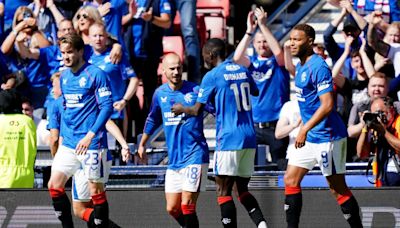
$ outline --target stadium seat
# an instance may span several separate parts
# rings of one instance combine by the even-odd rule
[[[221,13],[224,18],[228,18],[230,15],[230,1],[228,0],[198,0],[197,3],[197,11],[198,13],[202,13],[205,11],[209,13],[213,13],[211,12],[217,13]]]
[[[226,37],[226,31],[225,18],[218,16],[205,16],[204,19],[205,24],[207,33],[208,33],[207,37],[208,39],[213,38],[219,38],[224,40]]]

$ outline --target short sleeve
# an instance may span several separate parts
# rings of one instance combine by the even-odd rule
[[[319,96],[325,94],[325,93],[333,91],[333,88],[332,77],[330,69],[326,66],[322,65],[317,71],[315,75],[315,80],[317,91],[317,95]]]
[[[203,79],[201,84],[197,100],[197,102],[205,104],[210,100],[210,98],[214,93],[216,86],[215,78],[213,73],[214,71],[207,73]]]

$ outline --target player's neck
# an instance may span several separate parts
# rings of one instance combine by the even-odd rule
[[[70,68],[73,73],[74,73],[78,72],[85,63],[86,62],[82,59],[80,59],[78,63],[74,66],[71,66]]]
[[[170,88],[175,91],[176,91],[182,88],[183,82],[182,80],[180,83],[176,84],[170,82],[168,83]]]
[[[311,48],[311,51],[306,52],[304,55],[299,57],[301,64],[302,65],[304,65],[314,54],[313,50]]]

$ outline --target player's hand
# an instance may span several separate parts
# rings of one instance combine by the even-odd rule
[[[85,154],[87,151],[90,144],[92,140],[95,135],[93,132],[88,132],[85,136],[85,137],[80,140],[77,145],[75,149],[76,154],[81,155]]]
[[[112,64],[116,64],[120,63],[123,54],[122,47],[120,44],[116,43],[114,43],[110,52],[110,60]]]
[[[112,3],[108,2],[107,3],[99,5],[98,8],[98,10],[100,14],[102,17],[109,13],[111,8],[111,4]]]
[[[307,135],[307,131],[302,127],[301,127],[298,134],[296,138],[295,144],[295,148],[297,149],[303,147],[305,144],[306,139]]]
[[[147,12],[143,12],[141,18],[146,21],[148,22],[148,21],[152,20],[153,16],[153,9],[151,6]]]
[[[123,110],[126,105],[126,101],[123,99],[121,100],[120,100],[116,102],[114,102],[113,107],[115,110],[119,111]]]
[[[148,159],[146,151],[146,148],[144,146],[140,145],[139,144],[138,150],[138,154],[140,161],[142,164],[146,164],[147,166],[148,162]]]
[[[176,115],[175,116],[179,115],[183,113],[183,109],[184,109],[182,104],[178,103],[176,103],[172,106],[171,111],[172,112]]]
[[[126,146],[122,146],[121,152],[121,156],[123,161],[126,162],[129,160],[131,155],[130,150],[128,145],[124,145]]]

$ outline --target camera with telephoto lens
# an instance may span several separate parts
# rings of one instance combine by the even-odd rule
[[[373,124],[379,124],[379,122],[378,118],[383,122],[381,123],[386,124],[387,121],[385,113],[382,111],[379,111],[375,112],[365,112],[363,118],[363,119],[368,127],[372,125]]]

